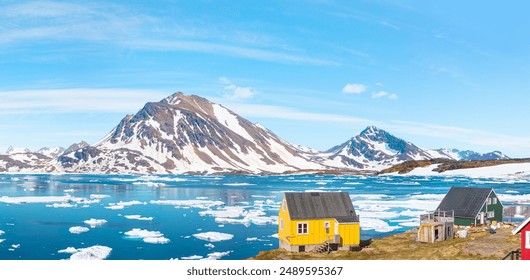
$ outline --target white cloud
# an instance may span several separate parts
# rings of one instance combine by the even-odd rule
[[[138,111],[147,101],[160,100],[167,96],[169,93],[153,90],[131,89],[100,89],[72,88],[70,89],[51,89],[31,90],[9,91],[0,91],[0,115],[21,114],[35,114],[47,112],[57,113],[80,112],[115,112],[132,113]]]
[[[397,94],[393,93],[389,93],[385,91],[378,91],[380,92],[376,92],[372,93],[372,98],[374,98],[374,99],[386,97],[391,100],[397,100],[398,98]]]
[[[315,113],[306,112],[287,107],[268,105],[261,105],[237,103],[225,103],[223,105],[243,116],[248,117],[260,117],[278,119],[297,120],[301,120],[325,122],[332,122],[351,123],[365,125],[379,125],[380,122],[372,120],[364,119],[346,115]]]
[[[365,92],[366,88],[367,87],[361,84],[352,84],[348,83],[343,87],[342,92],[348,94],[360,94],[364,92]]]
[[[240,100],[247,99],[251,98],[256,95],[257,91],[251,87],[242,87],[237,85],[233,83],[226,77],[223,76],[218,78],[218,79],[222,84],[226,85],[223,90],[223,96],[228,99],[235,100]]]
[[[379,82],[378,82],[374,85],[382,87],[385,85],[383,83]]]

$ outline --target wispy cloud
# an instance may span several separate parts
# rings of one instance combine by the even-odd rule
[[[276,51],[251,47],[229,45],[215,42],[192,41],[182,40],[138,40],[134,41],[126,42],[136,48],[163,51],[184,51],[217,54],[272,62],[283,63],[307,64],[336,66],[340,65],[339,63],[334,61],[303,56]]]
[[[354,83],[348,83],[343,87],[342,92],[348,94],[360,94],[366,91],[366,86],[362,84]]]
[[[160,100],[169,94],[168,93],[151,90],[127,89],[92,89],[75,88],[71,89],[56,89],[34,90],[10,91],[0,91],[0,115],[24,114],[81,112],[105,112],[134,113],[148,101]]]
[[[279,63],[296,64],[330,65],[337,66],[338,62],[286,51],[277,45],[263,45],[247,38],[266,37],[266,35],[254,36],[243,30],[234,30],[232,35],[240,39],[218,35],[214,32],[201,31],[198,35],[188,30],[196,27],[180,26],[174,22],[168,22],[119,5],[102,3],[94,4],[79,4],[47,1],[11,5],[0,11],[0,44],[41,41],[67,41],[76,40],[110,44],[114,47],[155,51],[181,51],[221,55]]]
[[[228,99],[235,100],[249,99],[256,95],[256,90],[250,87],[242,87],[237,85],[233,83],[227,78],[223,76],[219,78],[219,81],[225,86],[223,92],[224,92],[223,96]]]
[[[391,100],[396,100],[398,99],[398,95],[394,93],[389,93],[385,91],[380,91],[372,93],[372,98],[376,99],[385,97]]]
[[[334,114],[316,113],[301,111],[293,108],[281,106],[248,104],[238,103],[226,103],[225,105],[239,114],[248,117],[259,117],[276,119],[295,120],[316,121],[320,122],[347,123],[358,124],[363,125],[378,124],[381,122],[346,115]]]

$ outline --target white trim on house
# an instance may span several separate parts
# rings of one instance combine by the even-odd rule
[[[524,221],[516,228],[512,231],[512,235],[513,233],[514,235],[518,233],[529,223],[530,223],[530,217],[528,218]]]

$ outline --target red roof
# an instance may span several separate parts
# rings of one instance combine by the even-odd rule
[[[516,234],[520,232],[526,225],[530,223],[530,217],[528,218],[523,222],[515,229],[512,232],[512,234]]]

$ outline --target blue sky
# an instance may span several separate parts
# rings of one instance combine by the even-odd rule
[[[287,141],[323,150],[343,142],[357,134],[368,125],[375,125],[424,148],[448,147],[486,152],[498,149],[513,157],[530,157],[530,93],[530,35],[529,3],[515,0],[509,4],[479,1],[408,1],[386,0],[360,1],[197,1],[7,1],[0,3],[0,152],[12,145],[37,149],[43,146],[66,146],[81,141],[96,142],[112,129],[125,115],[137,112],[146,102],[159,100],[176,91],[200,95],[222,104],[254,122],[259,122]]]

